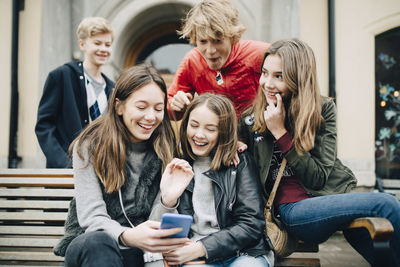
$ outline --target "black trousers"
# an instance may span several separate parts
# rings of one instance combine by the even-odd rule
[[[65,266],[68,267],[104,267],[144,267],[143,257],[143,253],[139,248],[120,249],[117,242],[112,237],[106,233],[101,231],[97,231],[95,232],[86,233],[79,236],[72,241],[68,247],[65,257]]]

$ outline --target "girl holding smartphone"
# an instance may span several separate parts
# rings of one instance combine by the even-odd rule
[[[159,222],[149,220],[150,213],[168,211],[167,207],[159,205],[160,180],[168,180],[170,186],[175,187],[172,178],[179,179],[180,184],[187,184],[193,175],[190,165],[185,161],[173,158],[176,150],[175,139],[166,108],[167,100],[166,86],[162,78],[155,68],[147,65],[138,65],[123,71],[118,79],[110,100],[107,113],[91,123],[75,140],[71,145],[75,186],[75,196],[71,203],[68,217],[65,224],[65,236],[54,249],[56,255],[65,256],[65,266],[143,266],[143,250],[154,252],[165,252],[178,248],[189,240],[185,238],[163,238],[181,231],[177,229],[169,229],[161,230]],[[163,195],[168,199],[177,198],[173,195],[180,192],[171,191]]]
[[[169,265],[174,265],[197,259],[204,259],[206,263],[199,266],[242,266],[265,267],[272,266],[272,260],[266,256],[271,254],[264,240],[265,221],[264,220],[262,199],[257,170],[251,156],[246,152],[239,154],[240,162],[236,167],[231,164],[236,154],[237,142],[237,119],[234,107],[229,99],[223,96],[206,93],[195,98],[188,107],[183,117],[180,129],[180,134],[182,157],[188,161],[193,168],[194,177],[181,195],[178,207],[178,213],[192,215],[194,219],[190,233],[190,240],[184,246],[162,254]]]

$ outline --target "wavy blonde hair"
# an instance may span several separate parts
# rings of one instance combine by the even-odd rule
[[[88,17],[84,19],[83,19],[78,26],[76,33],[79,40],[84,40],[98,34],[110,33],[113,42],[114,38],[114,34],[109,22],[109,21],[102,17]]]
[[[158,157],[162,162],[163,170],[173,158],[177,150],[175,135],[170,122],[167,110],[167,91],[165,83],[161,76],[155,68],[146,64],[141,64],[129,68],[123,71],[117,81],[114,89],[112,95],[109,100],[109,107],[107,113],[94,121],[86,128],[82,132],[73,142],[69,148],[70,156],[75,144],[77,145],[76,150],[79,157],[84,160],[82,152],[82,145],[87,143],[89,157],[87,164],[92,163],[96,174],[104,186],[107,193],[117,192],[125,182],[125,174],[126,152],[127,145],[131,142],[131,134],[121,118],[117,113],[115,107],[117,98],[123,105],[131,94],[148,84],[155,83],[164,94],[164,116],[162,121],[152,134],[149,141]]]
[[[285,103],[285,107],[287,112],[286,126],[292,135],[296,152],[300,155],[304,152],[311,150],[314,146],[315,134],[324,122],[321,112],[322,106],[322,101],[320,93],[320,89],[317,81],[316,64],[314,53],[310,47],[305,43],[297,39],[291,39],[278,41],[272,44],[266,52],[262,65],[263,66],[266,58],[270,55],[276,55],[280,57],[282,61],[282,72],[283,80],[287,85],[291,95],[289,102]],[[264,90],[259,88],[254,104],[246,114],[254,113],[254,125],[253,130],[262,133],[267,131],[267,127],[264,119],[264,112],[267,106]]]
[[[211,169],[216,170],[220,169],[223,166],[229,166],[236,155],[238,137],[237,128],[237,119],[235,110],[231,101],[227,97],[220,95],[209,93],[205,93],[196,97],[187,108],[182,120],[180,128],[181,146],[182,152],[184,157],[189,157],[194,161],[197,157],[193,152],[187,137],[187,131],[190,115],[193,110],[198,107],[205,106],[218,116],[218,139],[216,144],[210,155],[212,158]]]
[[[239,20],[239,13],[229,0],[203,0],[193,7],[188,13],[184,20],[182,29],[177,33],[181,35],[181,38],[188,38],[191,44],[196,45],[197,35],[201,36],[201,38],[205,38],[209,37],[213,39],[232,38],[233,44],[239,41],[246,28]]]

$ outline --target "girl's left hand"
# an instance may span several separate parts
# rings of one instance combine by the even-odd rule
[[[243,142],[239,140],[238,140],[237,144],[238,148],[238,152],[242,152],[246,150],[247,150],[248,147],[247,144],[246,144]]]
[[[272,134],[275,138],[276,140],[278,139],[285,134],[287,130],[286,129],[284,124],[286,112],[285,113],[285,108],[283,104],[282,98],[280,94],[276,94],[277,103],[275,107],[275,105],[272,99],[271,99],[267,97],[266,99],[268,103],[267,109],[264,112],[264,118],[268,129]]]
[[[161,197],[162,203],[166,206],[171,208],[176,205],[178,199],[189,184],[194,175],[192,168],[188,162],[182,159],[174,158],[167,166],[162,176],[160,185]]]
[[[232,164],[236,167],[240,162],[240,160],[238,152],[242,152],[246,150],[248,147],[244,142],[238,141],[237,144],[237,151],[234,158],[231,163]]]
[[[177,265],[202,257],[204,257],[206,254],[205,248],[201,242],[197,242],[189,241],[183,246],[175,250],[163,253],[164,258],[168,263],[170,265]]]

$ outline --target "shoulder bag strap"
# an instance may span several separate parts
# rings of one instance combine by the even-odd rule
[[[265,207],[266,210],[270,210],[272,206],[276,193],[278,187],[280,182],[287,162],[286,158],[283,158],[278,174],[274,184],[273,188],[270,193],[267,203]]]

